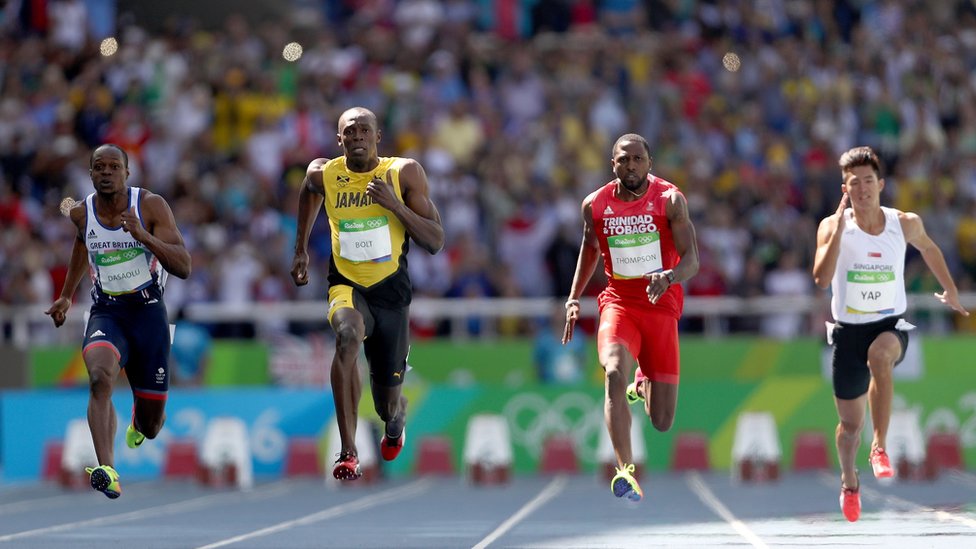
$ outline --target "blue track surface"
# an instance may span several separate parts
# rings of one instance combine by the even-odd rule
[[[842,518],[838,504],[839,482],[834,474],[787,475],[778,482],[758,485],[734,485],[727,474],[654,474],[642,482],[646,498],[636,505],[612,497],[607,483],[588,476],[517,478],[507,486],[474,486],[457,478],[429,478],[338,487],[319,479],[292,479],[261,483],[249,492],[204,487],[190,482],[124,482],[122,497],[114,501],[90,490],[68,491],[50,484],[0,488],[0,546],[35,548],[268,548],[376,547],[433,548],[502,547],[538,548],[665,547],[976,547],[976,475],[950,472],[934,482],[895,482],[884,484],[862,476],[862,518],[852,525]]]

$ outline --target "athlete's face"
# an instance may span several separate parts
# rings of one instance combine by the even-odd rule
[[[338,130],[338,143],[342,148],[349,167],[354,168],[368,169],[371,160],[377,158],[377,145],[380,140],[381,135],[374,118],[366,114],[351,113],[346,115],[340,120]]]
[[[643,185],[651,168],[651,159],[642,143],[635,141],[622,141],[614,148],[612,162],[612,169],[619,181],[629,190],[636,191]]]
[[[96,192],[103,194],[110,194],[124,190],[126,178],[130,175],[121,151],[113,147],[99,147],[93,155],[90,170],[90,176]]]
[[[874,206],[880,204],[880,194],[884,187],[884,180],[879,178],[871,166],[855,166],[844,173],[844,183],[842,187],[843,192],[847,193],[852,205],[858,207]]]

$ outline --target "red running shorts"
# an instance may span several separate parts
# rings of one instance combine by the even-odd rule
[[[629,308],[618,303],[608,303],[601,310],[597,340],[600,357],[609,345],[616,343],[622,344],[637,361],[640,371],[652,382],[678,384],[680,368],[678,330],[678,320],[668,313],[644,309]]]

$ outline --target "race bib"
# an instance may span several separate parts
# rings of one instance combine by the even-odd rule
[[[845,300],[846,312],[854,314],[893,314],[898,285],[893,271],[847,271],[847,287]]]
[[[148,262],[143,249],[139,248],[132,248],[122,250],[118,250],[96,253],[95,262],[98,268],[98,275],[99,283],[103,292],[110,295],[120,295],[134,292],[152,280]]]
[[[339,230],[339,256],[353,262],[376,262],[389,261],[392,256],[392,246],[388,219],[384,216],[378,216],[369,218],[341,220],[338,224]]]
[[[638,278],[647,273],[663,269],[659,232],[626,235],[611,236],[607,238],[612,264],[612,271],[615,279],[627,279]]]

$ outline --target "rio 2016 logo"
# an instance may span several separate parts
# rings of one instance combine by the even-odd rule
[[[585,393],[575,392],[561,394],[551,402],[540,394],[528,392],[514,395],[505,405],[503,411],[509,425],[513,445],[522,447],[533,458],[539,458],[543,444],[548,437],[554,435],[567,435],[573,437],[579,460],[587,462],[595,461],[596,445],[604,425],[602,399],[597,400]]]
[[[932,409],[924,421],[923,430],[926,435],[936,432],[958,433],[961,446],[966,449],[976,447],[976,392],[968,392],[960,396],[956,404],[956,411],[946,405]],[[901,407],[911,409],[905,404],[903,399],[896,395],[893,408],[897,409]]]

